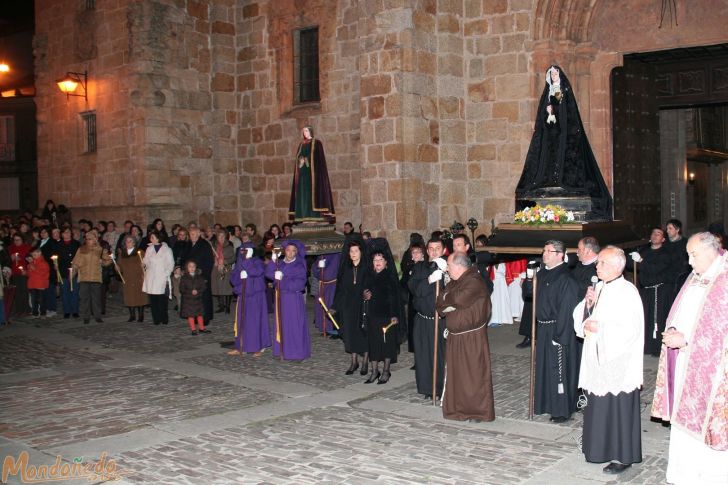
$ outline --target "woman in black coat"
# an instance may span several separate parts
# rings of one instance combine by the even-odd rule
[[[363,282],[366,271],[364,241],[351,239],[345,243],[338,274],[334,302],[332,307],[336,312],[338,322],[341,326],[340,331],[346,352],[351,354],[351,363],[345,375],[352,375],[360,366],[359,357],[363,358],[360,375],[368,374],[369,348],[367,337],[361,327],[361,322],[363,294]]]

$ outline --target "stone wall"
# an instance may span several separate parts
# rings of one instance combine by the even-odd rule
[[[628,8],[615,9],[609,1],[531,0],[140,0],[98,1],[95,12],[79,11],[85,2],[38,0],[36,9],[39,199],[51,198],[74,207],[76,216],[153,218],[160,215],[172,223],[192,220],[267,224],[286,221],[299,129],[309,123],[324,143],[339,225],[348,220],[392,239],[395,249],[402,250],[409,231],[425,233],[475,216],[483,231],[512,217],[515,189],[527,151],[545,70],[552,63],[560,63],[573,83],[584,124],[608,185],[612,186],[610,73],[625,52],[727,42],[720,14],[728,8],[722,0],[705,0],[715,14],[707,17],[695,10],[679,10],[680,25],[657,28],[658,8],[649,0],[630,0]],[[318,25],[321,102],[296,105],[293,101],[293,29]],[[53,83],[66,69],[90,73],[88,105],[80,98],[64,99]],[[78,113],[89,108],[98,111],[99,148],[96,154],[80,154]]]

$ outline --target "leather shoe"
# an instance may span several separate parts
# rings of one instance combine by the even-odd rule
[[[370,384],[378,380],[381,374],[378,370],[376,372],[372,372],[372,373],[368,379],[363,383],[367,384]]]
[[[360,371],[360,375],[364,376],[367,375],[369,366],[367,361],[366,363],[364,363]]]
[[[603,472],[607,474],[619,474],[623,472],[627,469],[631,467],[631,464],[625,464],[613,462],[603,468]]]
[[[531,338],[529,337],[524,337],[523,341],[516,345],[517,348],[526,348],[531,346]]]
[[[566,422],[569,418],[563,416],[555,417],[551,416],[550,421],[557,424]]]
[[[385,384],[387,383],[391,376],[391,372],[383,372],[381,376],[377,381],[377,383],[378,385]]]
[[[355,364],[351,364],[350,367],[346,370],[345,375],[352,375],[359,367],[359,363],[358,360]]]

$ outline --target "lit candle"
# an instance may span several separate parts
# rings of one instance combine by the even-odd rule
[[[68,268],[69,273],[69,277],[70,291],[73,292],[73,268],[72,266]]]
[[[62,281],[61,275],[59,270],[58,261],[58,256],[56,255],[52,255],[51,258],[53,262],[55,270],[56,270],[58,284],[59,283],[63,282]]]

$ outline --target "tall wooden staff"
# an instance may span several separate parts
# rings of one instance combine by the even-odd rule
[[[319,296],[323,299],[325,286],[324,283],[324,267],[319,267],[320,271],[319,286]],[[326,313],[322,311],[322,336],[326,338]]]
[[[638,275],[637,270],[638,262],[633,260],[633,283],[635,287],[639,288],[638,285]]]
[[[280,317],[280,280],[277,280],[275,284],[275,306],[276,328],[276,340],[279,344],[280,350],[280,360],[284,361],[283,352],[282,323]],[[280,271],[279,255],[276,259],[276,272]]]
[[[531,351],[530,374],[529,397],[529,420],[533,420],[534,412],[535,378],[536,354],[536,316],[537,304],[536,306],[537,298],[537,273],[535,267],[534,269],[533,281],[532,304],[531,340]]]
[[[437,381],[438,354],[439,332],[439,314],[435,308],[434,323],[434,340],[433,363],[432,388],[432,395],[433,405],[436,405],[437,397],[437,391],[436,387]],[[437,280],[436,283],[435,296],[436,304],[439,297],[440,284]]]

